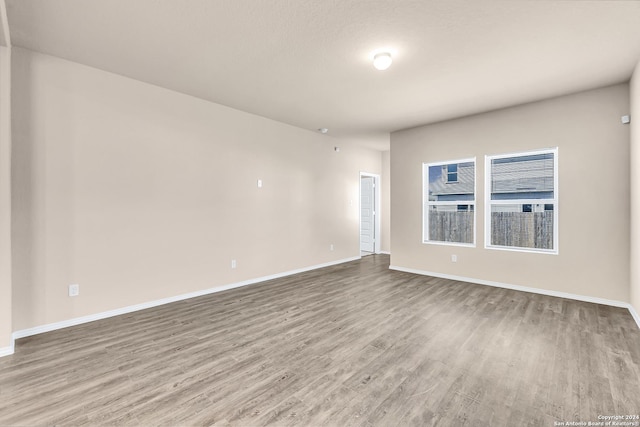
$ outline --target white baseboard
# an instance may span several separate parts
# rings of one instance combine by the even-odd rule
[[[6,347],[0,347],[0,357],[7,356],[14,354],[14,339],[12,338],[10,345]]]
[[[13,339],[10,346],[0,348],[0,357],[14,355],[15,347],[13,340],[65,328],[120,315],[179,301],[263,282],[321,268],[353,261],[361,258],[357,256],[285,272],[203,290],[143,303],[103,312],[17,331],[12,334]],[[565,298],[613,306],[627,308],[640,328],[640,316],[630,304],[618,301],[585,296],[567,293],[527,287],[496,282],[438,273],[390,265],[389,269],[416,274],[443,278],[515,290]]]
[[[636,322],[639,328],[640,328],[640,316],[633,306],[630,303],[629,305],[627,308],[628,308],[632,316]]]
[[[627,308],[640,329],[640,317],[631,304],[625,302],[575,294],[529,287],[485,280],[452,275],[433,272],[416,269],[390,265],[389,269],[421,275],[429,276],[477,284],[514,290],[539,294],[593,303],[618,307],[623,308]]]
[[[390,255],[390,252],[388,251],[381,251],[377,253],[381,254]]]
[[[339,260],[266,276],[235,283],[175,296],[116,309],[48,324],[17,331],[13,333],[13,340],[52,331],[64,328],[133,312],[188,299],[259,283],[308,271],[348,262],[361,259],[359,256]],[[0,350],[0,356],[4,355],[1,348]],[[13,347],[11,347],[11,353],[7,353],[6,355],[13,353]]]

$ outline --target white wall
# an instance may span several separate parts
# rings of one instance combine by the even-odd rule
[[[11,78],[10,74],[11,60],[11,49],[0,45],[0,354],[9,352],[13,342],[11,337],[12,329],[12,314],[11,255],[11,189],[10,185],[11,171]]]
[[[629,302],[629,149],[629,126],[621,124],[620,117],[629,112],[629,84],[613,86],[459,119],[396,132],[391,134],[391,203],[392,219],[391,264],[400,267],[468,278],[625,302]],[[546,148],[559,147],[559,255],[484,249],[484,156]],[[477,246],[473,248],[422,244],[422,163],[462,159],[477,157]],[[451,254],[457,254],[458,263],[451,262]]]
[[[636,312],[640,314],[640,61],[635,69],[630,83],[631,143],[630,157],[631,169],[631,240],[630,263],[631,272],[630,301]]]
[[[359,226],[358,203],[360,170],[381,173],[381,154],[334,138],[287,125],[64,60],[14,48],[14,152],[13,156],[14,270],[14,331],[259,277],[359,256]],[[80,283],[80,297],[67,297],[67,285]],[[231,259],[237,259],[237,270],[230,269]],[[262,179],[265,187],[257,189],[256,180]]]

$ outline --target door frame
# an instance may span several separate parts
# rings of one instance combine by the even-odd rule
[[[359,191],[358,204],[358,221],[359,225],[358,234],[358,243],[359,253],[361,253],[360,236],[362,224],[361,225],[362,213],[362,177],[372,177],[374,184],[374,254],[380,254],[381,241],[380,237],[381,229],[380,212],[381,214],[380,203],[381,199],[380,178],[380,174],[377,174],[361,171],[360,174],[358,186]]]

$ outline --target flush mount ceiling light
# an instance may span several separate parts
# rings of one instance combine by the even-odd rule
[[[373,63],[374,67],[378,70],[384,70],[388,69],[392,62],[392,58],[390,53],[388,52],[380,52],[375,55],[373,59]]]
[[[326,128],[319,128],[318,131],[323,134],[326,134],[328,131],[328,129]]]

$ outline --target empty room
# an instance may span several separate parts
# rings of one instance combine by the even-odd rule
[[[640,1],[193,0],[0,0],[0,426],[142,425],[197,426],[640,426]]]

